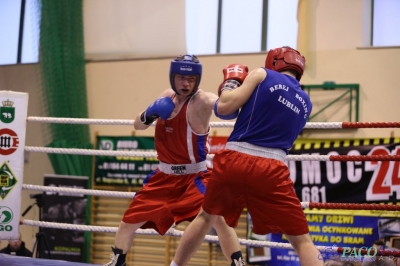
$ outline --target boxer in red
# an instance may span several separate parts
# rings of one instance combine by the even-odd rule
[[[196,57],[191,55],[183,55],[172,60],[170,67],[170,80],[171,88],[166,90],[143,112],[137,115],[134,124],[135,130],[145,130],[155,121],[155,146],[160,164],[158,168],[147,176],[143,184],[143,188],[137,192],[130,205],[123,217],[115,237],[115,247],[112,248],[113,252],[112,259],[106,266],[121,266],[126,265],[125,259],[126,253],[130,250],[135,233],[138,228],[151,228],[164,235],[172,225],[185,221],[192,221],[200,211],[203,202],[206,186],[211,172],[206,166],[206,159],[208,152],[207,138],[210,130],[209,123],[215,103],[218,97],[214,94],[199,89],[202,72],[202,65]],[[214,225],[217,234],[227,240],[221,242],[221,248],[228,261],[233,261],[232,254],[241,257],[239,242],[233,228],[227,226],[222,216]]]

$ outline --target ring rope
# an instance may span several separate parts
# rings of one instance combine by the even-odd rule
[[[85,149],[69,148],[57,148],[43,147],[39,147],[25,146],[25,151],[32,152],[50,153],[59,154],[87,155],[110,156],[115,156],[138,157],[144,157],[157,158],[157,153],[154,151],[140,151],[142,150],[134,151],[127,151],[119,150],[115,151],[105,150]]]
[[[86,231],[95,232],[101,232],[116,233],[118,229],[117,227],[93,226],[72,224],[48,222],[29,220],[23,219],[20,224],[31,226],[42,227],[59,229],[70,230]],[[263,247],[287,249],[293,249],[292,245],[289,243],[287,243],[255,240],[239,239],[239,243],[240,245],[256,247]],[[387,256],[400,257],[400,251],[396,250],[377,250],[377,254],[374,254],[375,250],[368,249],[365,247],[361,248],[353,248],[350,250],[356,250],[358,255],[360,251],[361,255],[378,255]],[[315,246],[320,252],[337,253],[342,254],[344,251],[349,252],[346,248],[334,246]],[[137,229],[134,234],[156,235],[160,234],[153,229]],[[182,237],[184,232],[182,231],[171,228],[164,234],[167,236]],[[219,243],[218,236],[206,235],[204,241],[208,242]]]
[[[47,117],[27,116],[27,122],[57,123],[66,124],[81,124],[114,125],[127,125],[132,126],[135,120],[113,119],[95,119],[77,118],[51,117]],[[307,122],[304,128],[311,129],[330,129],[353,128],[400,128],[400,122]],[[210,126],[220,128],[233,127],[234,122],[210,122]]]
[[[38,152],[89,155],[118,156],[126,156],[157,157],[156,152],[146,151],[109,151],[77,149],[45,148],[41,147],[25,147],[26,151]],[[396,155],[392,156],[386,155],[362,156],[334,155],[330,156],[324,155],[288,155],[285,160],[305,161],[400,161],[400,156]],[[329,129],[352,128],[400,128],[400,122],[307,122],[304,128],[311,129]],[[305,202],[301,202],[302,208],[340,209],[363,210],[385,210],[396,211],[400,210],[400,205],[374,204],[325,203]],[[23,189],[32,190],[38,190],[50,192],[59,192],[97,196],[104,196],[126,198],[131,198],[136,194],[132,192],[122,192],[69,188],[47,187],[23,184]],[[87,119],[65,118],[27,117],[28,122],[62,123],[65,124],[86,124],[109,125],[133,125],[134,120],[112,119]],[[55,223],[29,220],[22,220],[21,223],[27,225],[73,230],[79,230],[95,232],[109,232],[114,233],[118,231],[116,227],[93,226]],[[275,242],[239,239],[241,245],[261,247],[269,247],[293,249],[290,243],[279,243]],[[330,252],[344,253],[344,247],[335,247],[315,246],[319,251]],[[379,250],[377,255],[400,257],[400,251],[383,250]],[[233,127],[234,122],[211,122],[210,125],[218,128]],[[138,229],[135,233],[142,234],[159,235],[154,229]],[[165,235],[172,236],[182,236],[184,232],[170,228]],[[206,235],[204,240],[208,242],[218,242],[218,236],[214,236]],[[354,248],[358,254],[360,249],[363,255],[370,255],[367,249],[361,248]]]
[[[396,211],[400,211],[400,205],[388,204],[382,204],[370,203],[372,204],[364,203],[330,203],[310,202],[301,202],[302,206],[302,208],[319,209],[329,209],[362,210],[377,210]]]
[[[124,125],[133,126],[134,120],[114,119],[92,119],[80,118],[48,117],[44,117],[28,116],[27,119],[28,122],[54,123],[65,124],[90,124],[95,125],[93,124],[102,125]]]
[[[101,190],[85,189],[71,188],[63,187],[43,186],[27,184],[23,184],[21,189],[27,190],[31,190],[49,192],[55,192],[69,194],[80,195],[101,196],[109,197],[124,198],[133,198],[136,193],[134,192],[125,192],[113,191]]]
[[[82,189],[61,187],[45,186],[34,185],[28,184],[23,184],[22,187],[25,190],[34,190],[48,192],[58,192],[62,193],[87,195],[96,196],[103,196],[123,198],[133,198],[136,193],[134,192],[126,192],[110,191],[102,190]],[[386,204],[364,204],[342,203],[329,203],[307,202],[301,202],[302,208],[329,209],[336,209],[359,210],[379,210],[396,211],[400,211],[400,205]]]
[[[399,128],[400,126],[400,122],[343,122],[342,124],[342,128]]]
[[[20,222],[25,225],[31,226],[51,228],[70,230],[86,231],[95,232],[99,232],[116,233],[118,229],[117,227],[112,227],[83,225],[73,224],[59,223],[28,220],[25,219]],[[239,239],[240,243],[244,245],[261,247],[265,246],[270,247],[285,248],[292,249],[292,246],[288,243],[282,243],[266,241],[249,240],[245,239]],[[153,229],[139,229],[134,233],[138,234],[155,235],[159,235],[159,233]],[[169,236],[182,237],[183,231],[178,230],[171,228],[164,235]],[[204,240],[208,242],[218,242],[218,236],[206,235]]]
[[[85,149],[67,148],[59,148],[41,147],[25,146],[25,151],[32,152],[50,153],[57,154],[65,154],[101,156],[113,156],[136,157],[146,157],[157,158],[157,153],[154,151],[143,151],[139,150],[131,151],[125,151],[119,150],[115,151],[105,150]],[[400,161],[400,155],[309,155],[304,154],[300,155],[286,155],[286,161]],[[213,153],[206,156],[208,159],[212,159],[214,157]]]

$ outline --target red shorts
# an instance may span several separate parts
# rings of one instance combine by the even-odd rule
[[[231,150],[224,150],[217,152],[213,159],[213,171],[207,187],[207,192],[205,196],[203,207],[207,213],[217,215],[222,215],[230,227],[236,227],[243,208],[247,208],[253,223],[253,232],[262,235],[270,233],[282,233],[290,235],[300,235],[308,233],[308,224],[303,210],[294,189],[293,183],[290,178],[289,171],[285,163],[278,160],[249,155]]]
[[[208,170],[196,174],[176,175],[166,174],[157,170],[147,176],[143,184],[143,188],[136,193],[129,207],[125,213],[122,220],[123,222],[133,224],[147,222],[140,228],[144,229],[149,228],[156,230],[159,234],[164,235],[173,224],[177,224],[184,221],[192,221],[200,211],[203,202],[206,184],[212,172]]]

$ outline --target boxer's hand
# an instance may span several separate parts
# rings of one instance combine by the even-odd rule
[[[224,78],[218,89],[218,95],[220,96],[223,91],[226,90],[231,90],[235,89],[241,85],[245,79],[248,74],[248,68],[246,65],[240,64],[230,64],[223,69]]]
[[[140,119],[143,124],[149,125],[155,121],[157,119],[161,117],[164,120],[168,119],[175,107],[175,106],[171,98],[167,97],[163,97],[158,99],[151,104],[141,115]]]

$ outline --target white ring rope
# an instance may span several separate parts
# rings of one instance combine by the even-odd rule
[[[64,154],[81,155],[104,156],[110,156],[133,157],[137,157],[141,158],[146,157],[153,158],[157,158],[157,153],[153,150],[137,150],[133,151],[117,150],[104,150],[88,149],[66,148],[35,147],[31,146],[25,146],[25,151],[30,152],[39,152],[43,153]],[[302,154],[300,155],[288,155],[285,157],[285,161],[339,161],[330,158],[332,157],[338,157],[333,155],[316,155]],[[374,161],[383,161],[381,156],[377,155],[373,156],[363,155],[356,156],[346,155],[338,155],[341,156],[345,156],[350,157],[346,160],[351,161],[364,161],[363,157],[368,158],[367,160]],[[400,155],[386,155],[388,156],[383,156],[385,160],[400,161]],[[206,158],[212,160],[215,154],[208,154]],[[370,160],[370,157],[377,157]]]
[[[32,152],[50,153],[59,154],[68,154],[81,155],[114,156],[137,157],[147,157],[156,158],[158,154],[154,151],[143,151],[139,150],[131,151],[127,151],[119,150],[115,151],[105,150],[85,149],[69,148],[59,148],[39,147],[25,146],[25,151]]]
[[[26,118],[28,122],[54,123],[67,124],[88,124],[95,125],[93,124],[102,125],[124,125],[133,126],[134,120],[114,119],[96,119],[74,118],[69,118],[47,117],[42,117],[30,116]],[[342,122],[307,122],[304,128],[310,129],[314,128],[315,129],[342,129]],[[233,127],[235,122],[210,122],[210,126],[218,128],[229,128]]]
[[[95,119],[73,118],[69,118],[47,117],[41,117],[29,116],[31,117],[27,117],[27,121],[30,122],[52,123],[67,124],[87,124],[108,125],[126,125],[133,126],[134,120],[112,119]]]
[[[95,226],[83,225],[60,223],[48,222],[29,220],[25,219],[21,221],[24,225],[40,227],[52,228],[68,230],[88,231],[93,232],[99,232],[116,233],[118,228],[116,227]],[[257,247],[268,247],[272,248],[293,249],[290,243],[283,243],[266,241],[239,239],[241,245]],[[172,228],[167,231],[165,235],[167,236],[182,237],[184,232]],[[139,229],[134,233],[138,234],[153,235],[159,235],[159,233],[152,229]],[[337,248],[333,247],[320,246],[316,246],[318,250],[328,252],[337,252]],[[204,241],[208,242],[219,243],[218,236],[206,235]]]
[[[64,187],[44,186],[25,184],[23,184],[22,187],[25,190],[31,190],[49,192],[54,192],[61,193],[64,195],[68,194],[75,195],[80,195],[103,196],[108,197],[125,198],[133,198],[136,193],[134,192],[122,192],[114,191],[100,190],[84,189],[70,188]]]
[[[32,146],[25,146],[25,151],[32,152],[50,153],[57,154],[72,154],[76,155],[109,156],[113,156],[136,157],[144,157],[157,158],[157,153],[154,151],[139,151],[141,150],[130,151],[116,150],[118,151],[103,150],[87,149],[65,148],[36,147]],[[286,155],[286,161],[330,161],[330,155],[306,155]],[[214,154],[210,154],[206,157],[211,160],[214,156]]]
[[[306,129],[341,129],[342,127],[342,122],[307,122],[305,126],[303,127]]]
[[[22,184],[22,189],[27,190],[41,191],[51,193],[59,193],[60,196],[65,195],[78,195],[83,196],[81,195],[100,196],[120,198],[128,198],[132,199],[137,193],[133,192],[111,191],[105,190],[81,189],[69,187],[65,187],[45,186],[26,184]],[[378,204],[373,204],[368,206],[368,210],[382,210],[382,205]],[[302,208],[305,209],[310,208],[310,202],[300,202]],[[345,207],[347,206],[343,206],[343,209],[349,209]],[[314,206],[311,208],[315,208]]]
[[[75,195],[79,195],[102,196],[108,197],[125,198],[132,198],[134,197],[136,193],[134,192],[126,192],[112,191],[102,190],[84,189],[70,188],[64,187],[44,186],[27,184],[23,184],[22,189],[26,190],[30,190],[48,192],[67,194]],[[301,202],[302,209],[303,208],[309,208],[309,202]]]
[[[27,190],[31,190],[48,192],[68,194],[75,195],[80,195],[103,196],[107,197],[126,198],[133,198],[136,193],[134,192],[124,192],[114,191],[100,190],[84,189],[70,188],[64,187],[44,186],[27,184],[23,184],[21,189]],[[301,202],[302,209],[303,208],[309,208],[309,202]]]

